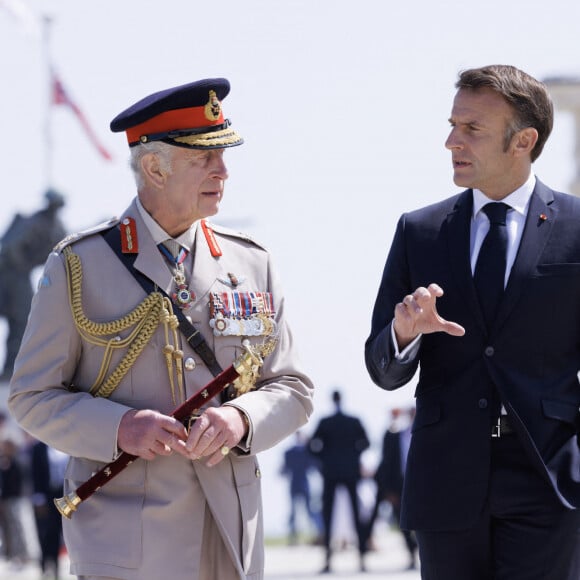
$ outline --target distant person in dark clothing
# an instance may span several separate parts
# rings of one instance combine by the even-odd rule
[[[37,441],[32,447],[32,472],[33,494],[32,498],[39,542],[41,550],[40,568],[45,575],[52,567],[54,573],[53,578],[59,578],[59,557],[62,544],[62,518],[53,501],[63,495],[63,483],[67,457],[64,453],[48,447],[44,442]]]
[[[323,572],[330,572],[331,548],[331,527],[336,489],[341,485],[346,489],[350,498],[357,536],[361,570],[364,570],[365,541],[360,519],[357,489],[361,476],[360,458],[363,451],[369,447],[369,441],[363,425],[358,418],[344,414],[341,405],[341,395],[340,391],[333,391],[332,398],[336,410],[334,414],[321,419],[310,441],[310,450],[319,459],[323,481],[323,518],[325,530],[324,539],[326,554],[326,561]]]
[[[303,434],[299,430],[295,437],[295,444],[284,452],[284,462],[281,473],[289,478],[290,496],[289,540],[292,545],[298,542],[297,517],[299,506],[302,505],[315,528],[318,536],[323,535],[323,526],[320,514],[313,508],[308,474],[318,467],[316,459],[310,452]]]
[[[33,269],[45,262],[51,250],[65,235],[65,230],[57,214],[64,204],[64,198],[54,190],[49,190],[45,193],[46,207],[30,216],[16,215],[1,239],[0,256],[0,316],[5,317],[9,328],[6,343],[6,352],[3,370],[0,376],[0,380],[9,380],[12,374],[14,363],[26,325],[33,294],[33,290],[30,276]]]
[[[412,408],[407,412],[395,407],[391,411],[391,421],[383,439],[381,460],[374,477],[377,487],[375,504],[368,525],[366,535],[368,541],[371,537],[374,524],[381,504],[386,501],[392,506],[392,514],[398,527],[400,520],[401,498],[407,457],[411,436],[412,424],[416,410]],[[410,559],[408,569],[415,569],[416,563],[417,543],[413,532],[406,530],[402,530],[403,535]]]
[[[28,561],[28,552],[21,517],[21,499],[23,495],[24,476],[22,467],[17,459],[18,447],[11,439],[0,440],[0,530],[2,541],[3,554],[7,561],[11,563],[16,571]]]

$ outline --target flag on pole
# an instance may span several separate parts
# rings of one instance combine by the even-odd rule
[[[108,161],[112,161],[112,156],[104,146],[100,142],[84,114],[78,106],[70,97],[63,85],[60,79],[54,71],[51,71],[52,95],[52,104],[58,106],[63,105],[68,107],[74,114],[81,125],[90,141],[104,159]]]

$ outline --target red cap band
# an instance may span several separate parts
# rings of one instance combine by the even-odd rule
[[[138,125],[131,127],[126,130],[127,139],[129,144],[140,141],[141,136],[150,134],[161,133],[174,130],[189,129],[200,129],[206,127],[210,128],[224,123],[223,111],[220,110],[219,117],[215,120],[208,120],[205,110],[205,106],[200,106],[184,109],[177,109],[164,112]]]

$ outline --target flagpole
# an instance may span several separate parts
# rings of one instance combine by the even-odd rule
[[[52,62],[50,49],[51,41],[51,29],[52,21],[51,17],[47,15],[43,15],[42,20],[42,51],[44,58],[45,81],[47,90],[46,91],[44,130],[44,150],[43,154],[44,158],[44,191],[48,191],[52,186],[53,174],[53,164],[52,151],[53,143],[52,120],[52,103],[53,97]]]

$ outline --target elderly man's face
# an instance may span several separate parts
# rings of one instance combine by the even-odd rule
[[[176,147],[172,154],[172,172],[167,177],[163,193],[163,207],[162,212],[183,226],[183,231],[189,227],[194,221],[214,215],[218,212],[221,199],[223,195],[225,181],[229,176],[223,159],[224,149],[195,150]]]

